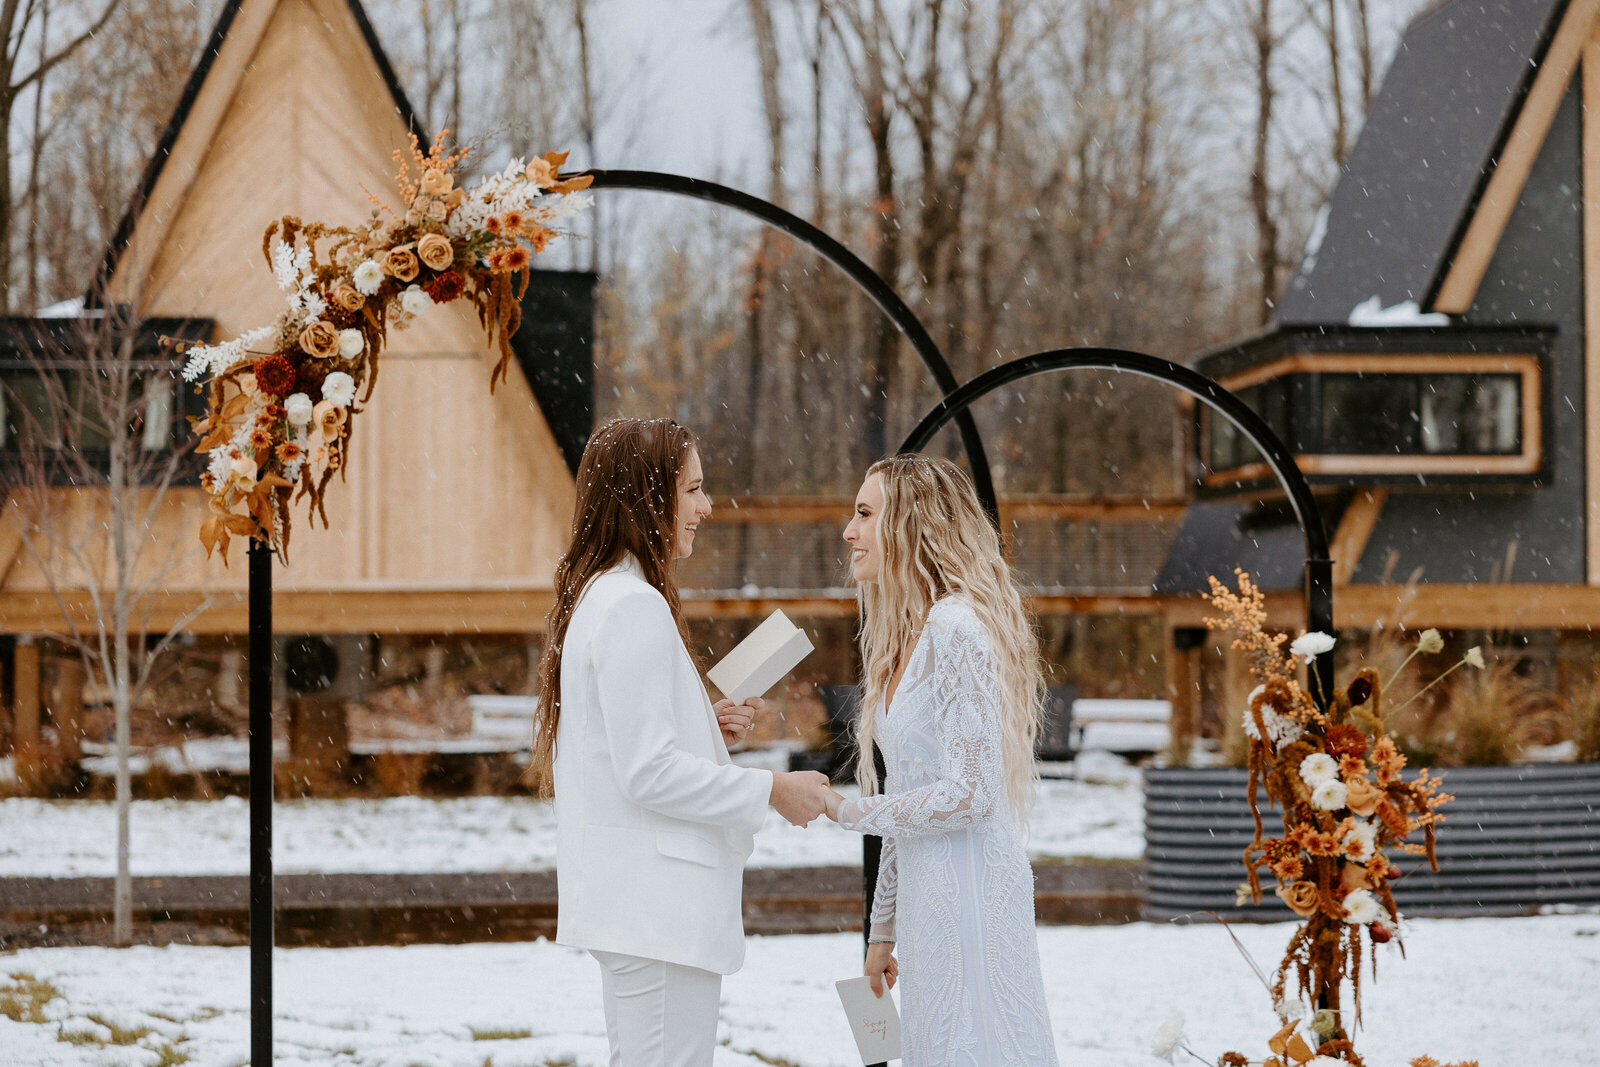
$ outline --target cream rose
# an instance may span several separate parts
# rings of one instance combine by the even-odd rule
[[[1288,907],[1302,918],[1308,917],[1317,911],[1318,890],[1316,884],[1307,880],[1300,880],[1287,887],[1279,886],[1275,891]]]
[[[285,399],[283,404],[288,422],[292,425],[298,427],[303,427],[310,423],[313,415],[314,404],[308,395],[304,393],[295,393]]]
[[[229,470],[230,478],[237,489],[246,493],[250,493],[255,489],[257,482],[257,463],[252,459],[241,457],[230,464]]]
[[[328,358],[340,353],[340,340],[338,331],[325,320],[317,320],[306,327],[299,336],[299,346],[306,354],[316,358]]]
[[[364,336],[360,330],[351,328],[338,331],[338,342],[339,354],[346,359],[353,358],[365,350],[366,344]]]
[[[343,310],[350,312],[361,310],[365,304],[365,295],[352,285],[340,283],[334,290],[331,297],[332,303]]]
[[[387,251],[383,257],[382,265],[385,272],[400,281],[409,282],[416,278],[420,268],[418,258],[410,246],[402,246]]]
[[[1354,814],[1365,817],[1373,815],[1385,798],[1385,791],[1363,776],[1351,776],[1344,780],[1347,795],[1346,804]]]
[[[400,295],[401,304],[404,311],[413,315],[420,314],[430,306],[431,300],[423,290],[414,285],[406,288]]]
[[[453,177],[449,172],[439,168],[429,168],[423,172],[420,184],[420,192],[424,195],[432,197],[444,196],[451,191],[453,184]]]
[[[454,262],[454,253],[450,241],[440,234],[429,234],[422,237],[418,243],[416,251],[418,257],[425,266],[436,271],[444,271]]]

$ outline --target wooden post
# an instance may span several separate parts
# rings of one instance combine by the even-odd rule
[[[41,696],[40,681],[40,649],[29,635],[19,638],[14,651],[14,744],[19,749],[36,749],[40,742]]]
[[[1165,664],[1167,697],[1171,704],[1171,737],[1174,757],[1186,765],[1194,739],[1199,736],[1201,724],[1200,654],[1206,638],[1206,630],[1184,627],[1171,628]]]
[[[57,727],[60,751],[65,759],[74,763],[81,758],[84,733],[82,718],[82,696],[85,680],[85,670],[81,660],[75,655],[56,659],[55,664],[56,677],[51,707],[51,713]]]

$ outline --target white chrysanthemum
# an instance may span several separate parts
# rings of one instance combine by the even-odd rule
[[[1359,888],[1351,891],[1344,899],[1344,905],[1346,912],[1345,922],[1354,925],[1366,925],[1379,919],[1384,910],[1369,889]]]
[[[313,415],[314,403],[306,393],[296,393],[291,395],[284,400],[284,406],[288,422],[294,427],[303,427],[311,421]]]
[[[356,267],[352,277],[353,283],[357,290],[368,296],[374,295],[382,284],[385,275],[380,265],[372,259],[365,259]]]
[[[323,398],[340,407],[347,407],[354,401],[356,390],[354,379],[348,373],[337,371],[327,376],[323,384]]]
[[[1317,656],[1331,651],[1336,643],[1334,637],[1322,632],[1314,631],[1305,634],[1294,640],[1290,646],[1291,653],[1301,657],[1308,663],[1312,662]]]
[[[1328,781],[1336,779],[1339,765],[1329,754],[1317,752],[1307,756],[1300,763],[1299,772],[1302,779],[1307,785],[1314,788]]]
[[[1261,717],[1270,739],[1275,747],[1281,748],[1299,739],[1303,734],[1303,728],[1295,719],[1280,713],[1269,704],[1261,708]],[[1244,732],[1253,740],[1260,740],[1251,708],[1258,696],[1265,691],[1265,685],[1259,685],[1251,692],[1242,715]]]
[[[413,315],[419,315],[430,306],[431,300],[419,286],[411,285],[402,291],[400,295],[401,305],[404,311]]]
[[[340,330],[338,334],[339,348],[340,355],[345,358],[352,358],[363,352],[366,346],[364,336],[360,330],[351,328]]]
[[[1175,1016],[1162,1023],[1152,1041],[1151,1051],[1153,1055],[1171,1063],[1184,1042],[1183,1021],[1182,1016]]]
[[[1311,802],[1312,806],[1325,811],[1337,811],[1345,806],[1348,798],[1347,787],[1336,779],[1323,782],[1315,787],[1312,793]]]

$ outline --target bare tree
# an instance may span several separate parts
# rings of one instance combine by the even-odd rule
[[[0,30],[4,35],[4,47],[0,49],[0,130],[10,132],[17,102],[29,89],[39,89],[50,71],[69,58],[104,29],[116,11],[121,0],[108,0],[88,18],[63,19],[55,25],[67,24],[73,28],[52,42],[47,34],[52,6],[49,0],[0,0]],[[0,253],[10,249],[15,211],[12,189],[12,151],[8,137],[5,150],[0,152]],[[0,307],[9,312],[13,305],[12,255],[6,254],[0,274]]]
[[[132,935],[129,825],[131,718],[164,651],[210,604],[205,598],[156,623],[168,576],[198,551],[191,535],[192,521],[171,521],[174,508],[187,517],[186,505],[174,491],[184,480],[193,440],[176,418],[179,394],[178,364],[144,331],[128,307],[91,309],[76,319],[17,326],[10,347],[27,352],[29,371],[12,375],[4,391],[8,451],[15,457],[4,487],[19,522],[25,551],[37,566],[60,613],[60,628],[49,635],[75,649],[91,679],[108,695],[115,715],[117,862],[114,896],[114,934],[118,944],[129,944]]]

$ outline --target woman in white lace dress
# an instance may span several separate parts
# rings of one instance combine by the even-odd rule
[[[846,800],[829,790],[827,813],[843,827],[884,837],[865,968],[876,991],[900,978],[904,1067],[1028,1067],[1058,1063],[1044,995],[1035,927],[1032,871],[1022,842],[1026,813],[1034,792],[1033,749],[1044,689],[1036,639],[993,530],[965,473],[947,461],[902,455],[870,467],[845,534],[864,606],[863,655],[866,676],[858,734],[861,800]],[[876,742],[888,773],[881,794],[871,755]]]

